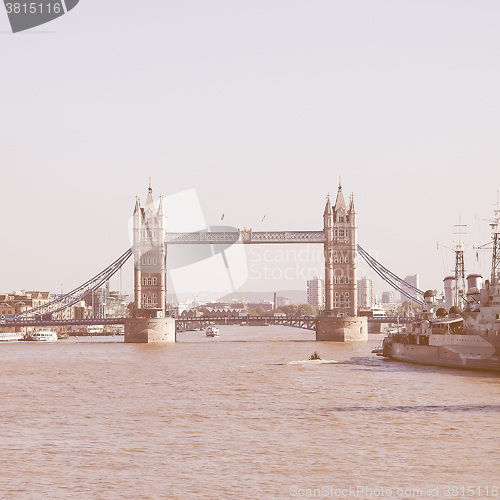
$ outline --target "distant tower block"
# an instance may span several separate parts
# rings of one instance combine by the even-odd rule
[[[368,337],[367,321],[366,317],[357,317],[357,293],[356,270],[357,242],[356,212],[352,195],[348,209],[345,203],[340,182],[334,207],[332,207],[328,196],[324,214],[324,229],[326,240],[324,245],[325,265],[325,309],[322,315],[318,317],[316,327],[316,340],[347,341],[365,341]]]
[[[141,207],[139,198],[137,197],[133,215],[133,244],[134,266],[134,317],[125,323],[125,342],[147,343],[152,342],[170,342],[175,341],[175,320],[171,318],[165,318],[166,306],[166,268],[165,221],[161,196],[157,210],[155,209],[152,192],[151,184],[150,182],[145,207]]]

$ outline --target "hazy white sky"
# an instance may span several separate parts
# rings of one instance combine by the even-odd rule
[[[156,194],[168,195],[195,187],[208,224],[218,224],[223,212],[225,224],[256,229],[321,229],[326,193],[335,193],[340,173],[346,196],[354,191],[359,223],[359,243],[399,275],[419,273],[423,289],[439,287],[453,265],[452,251],[436,249],[436,241],[452,247],[459,215],[468,227],[469,254],[466,271],[478,271],[472,246],[488,241],[488,227],[474,217],[490,217],[500,184],[499,164],[500,110],[500,3],[496,1],[273,0],[181,1],[81,0],[76,8],[58,20],[25,33],[11,34],[5,9],[0,8],[1,94],[1,197],[2,201],[0,291],[16,289],[70,290],[106,266],[129,246],[127,224],[137,193],[144,198],[149,175]],[[249,289],[306,288],[302,275],[286,280],[247,283]],[[132,274],[124,273],[124,287],[131,291]],[[481,257],[484,272],[489,272],[489,253]],[[260,260],[251,249],[250,264]]]

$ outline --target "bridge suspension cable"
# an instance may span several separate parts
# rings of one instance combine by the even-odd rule
[[[424,292],[396,275],[376,260],[358,244],[357,248],[360,255],[367,263],[380,277],[394,288],[399,291],[405,296],[411,300],[421,305],[424,304],[423,296]]]
[[[12,318],[14,321],[32,319],[50,314],[51,315],[60,312],[82,300],[88,295],[98,289],[107,281],[122,267],[132,254],[132,249],[130,248],[111,264],[95,276],[83,284],[66,294],[58,296],[57,298],[43,305],[15,314]]]

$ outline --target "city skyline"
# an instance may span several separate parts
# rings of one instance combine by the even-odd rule
[[[359,244],[399,276],[419,273],[421,288],[443,288],[442,279],[453,271],[453,253],[435,243],[453,247],[455,224],[467,223],[466,271],[489,273],[490,254],[482,250],[477,261],[474,248],[489,241],[488,224],[475,219],[491,217],[497,194],[498,145],[499,73],[493,64],[500,40],[495,20],[500,12],[497,2],[483,2],[480,10],[470,2],[456,1],[405,3],[383,1],[373,4],[354,2],[252,2],[236,6],[228,2],[195,2],[187,6],[167,2],[138,8],[134,2],[120,2],[120,22],[116,24],[116,5],[81,4],[73,13],[31,33],[7,35],[8,21],[4,13],[0,19],[6,73],[2,83],[5,97],[2,122],[3,154],[2,292],[18,289],[68,291],[107,266],[129,246],[127,227],[136,195],[145,196],[149,175],[156,195],[169,195],[195,188],[208,225],[220,223],[257,230],[320,230],[326,194],[334,195],[340,174],[346,196],[353,191],[358,214]],[[247,281],[249,289],[304,289],[303,278]],[[132,271],[123,275],[123,289],[131,293]],[[360,260],[358,280],[364,270]]]

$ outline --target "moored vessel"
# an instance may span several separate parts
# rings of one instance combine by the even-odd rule
[[[496,210],[494,218],[490,224],[493,230],[493,253],[490,279],[482,283],[482,277],[476,274],[468,275],[467,280],[467,292],[465,293],[465,283],[463,279],[463,252],[460,256],[461,248],[457,249],[457,263],[462,263],[461,270],[457,264],[455,274],[455,304],[448,310],[437,300],[435,291],[429,290],[424,295],[424,310],[403,330],[391,333],[384,338],[382,348],[376,354],[395,360],[428,365],[470,369],[500,371],[500,235],[499,230],[500,210]],[[460,274],[464,285],[459,286]],[[447,277],[444,282],[449,284],[451,278]]]
[[[23,337],[23,333],[15,332],[0,332],[0,342],[16,341],[21,339]]]
[[[33,341],[50,342],[57,341],[58,337],[56,332],[51,330],[35,330],[34,332],[26,335],[20,340],[25,341]]]
[[[457,314],[452,314],[450,318],[416,318],[414,322],[406,327],[406,332],[390,333],[384,339],[381,352],[376,354],[395,360],[421,364],[458,368],[500,371],[500,336],[498,330],[481,333],[472,331],[469,324],[464,322],[465,318]]]
[[[371,307],[367,308],[361,308],[357,311],[359,316],[365,316],[369,318],[372,318],[376,321],[370,321],[368,324],[368,334],[379,333],[383,332],[382,327],[384,323],[384,318],[386,318],[387,314],[385,310],[381,304],[375,304]]]

